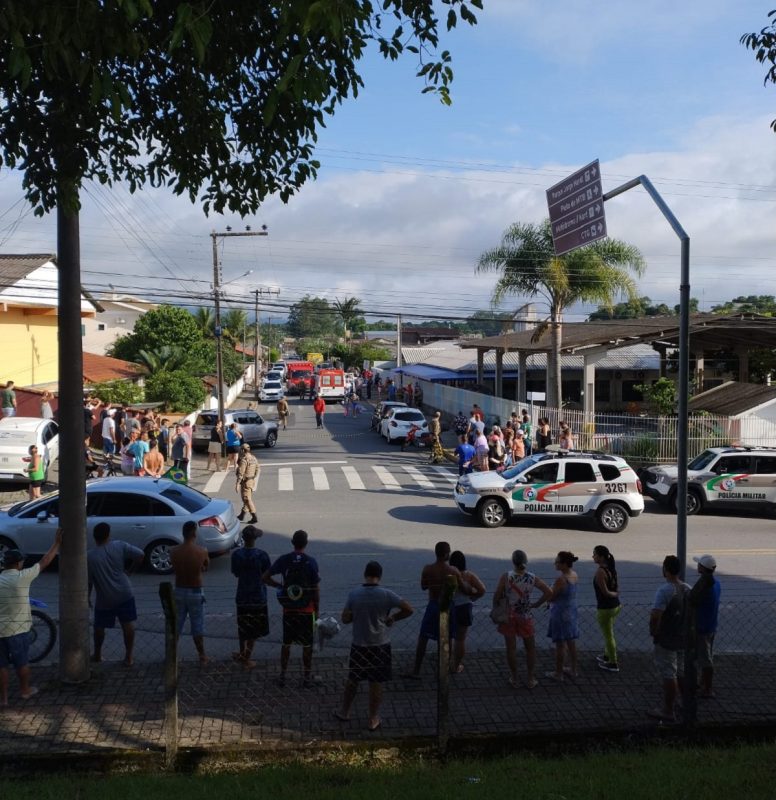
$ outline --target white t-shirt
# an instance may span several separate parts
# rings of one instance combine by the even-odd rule
[[[103,421],[102,426],[102,438],[107,439],[111,441],[115,441],[115,436],[116,424],[114,418],[108,414]]]
[[[40,573],[40,566],[36,564],[29,568],[20,570],[12,569],[4,570],[0,576],[0,637],[8,637],[29,631],[32,627],[32,619],[29,598],[29,588],[31,583]]]

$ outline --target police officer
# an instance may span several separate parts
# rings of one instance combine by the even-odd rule
[[[259,473],[259,465],[257,460],[251,452],[249,444],[243,442],[236,472],[236,489],[240,494],[242,502],[242,508],[237,517],[240,521],[244,520],[246,514],[251,513],[249,523],[258,523],[255,505],[253,499],[253,493]]]

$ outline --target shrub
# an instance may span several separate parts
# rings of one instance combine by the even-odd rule
[[[172,371],[160,371],[148,377],[146,381],[146,399],[150,402],[161,402],[165,411],[191,412],[203,403],[207,394],[207,390],[200,378],[191,375],[181,369]]]

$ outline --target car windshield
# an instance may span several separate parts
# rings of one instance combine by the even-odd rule
[[[688,465],[688,469],[701,471],[706,468],[717,455],[714,451],[706,450],[691,461]]]
[[[416,411],[398,411],[393,415],[393,419],[403,421],[417,422],[426,420],[422,412]]]
[[[282,388],[280,382],[276,381],[267,381],[264,386],[265,389],[271,389],[273,390]]]
[[[199,511],[205,507],[212,500],[208,496],[187,486],[180,484],[165,488],[160,494],[186,510],[190,512]]]
[[[198,426],[214,426],[217,420],[217,416],[212,414],[200,414],[195,423]]]
[[[538,454],[529,456],[519,461],[514,465],[500,474],[506,480],[510,480],[518,476],[520,473],[543,460],[543,454]]]
[[[15,516],[37,504],[50,501],[54,497],[58,496],[58,492],[53,492],[47,494],[40,498],[31,501],[27,500],[16,503],[9,508],[6,509],[9,516]]]

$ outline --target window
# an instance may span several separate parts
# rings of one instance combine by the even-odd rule
[[[147,496],[126,492],[101,492],[95,494],[95,511],[93,515],[105,517],[146,517],[151,515],[151,507]]]
[[[151,514],[154,516],[166,517],[175,516],[175,511],[166,503],[156,498],[150,498],[150,504]]]
[[[600,464],[599,467],[603,481],[613,481],[618,480],[621,476],[621,472],[616,466],[609,464]]]
[[[422,422],[426,420],[423,414],[419,412],[413,412],[396,412],[392,417],[392,419],[408,422]]]
[[[54,517],[58,517],[58,496],[42,502],[27,504],[18,516],[21,519],[30,519],[35,518],[43,511],[47,512],[47,516]]]
[[[526,483],[548,482],[552,482],[557,479],[558,467],[558,462],[551,462],[538,465],[524,476]]]
[[[571,483],[580,482],[595,482],[596,479],[594,470],[591,464],[583,462],[570,462],[565,462],[564,480]]]
[[[578,403],[581,399],[581,380],[564,380],[562,383],[562,396],[564,401]]]
[[[81,335],[83,338],[86,334],[86,330],[85,325],[82,324],[80,327],[81,329]]]
[[[98,323],[97,326],[97,330],[100,331],[105,331],[106,329],[106,325],[103,323]]]
[[[48,443],[57,433],[57,426],[53,423],[49,423],[45,428],[42,435],[42,440],[44,444]]]
[[[638,402],[643,401],[643,394],[634,387],[644,384],[643,380],[626,380],[622,382],[622,402]]]
[[[752,458],[748,455],[732,455],[721,457],[712,470],[717,474],[732,473],[747,473],[751,472],[752,462]]]
[[[756,474],[772,474],[776,473],[776,457],[757,456],[756,461],[756,466],[755,470]]]
[[[330,387],[331,385],[331,376],[327,375],[324,375],[320,377],[321,386],[326,387]]]
[[[167,488],[160,493],[161,497],[167,499],[190,512],[200,511],[210,502],[210,498],[203,494],[189,487],[178,484]]]
[[[596,402],[610,402],[610,389],[611,385],[609,380],[596,380],[595,385],[595,390]]]

